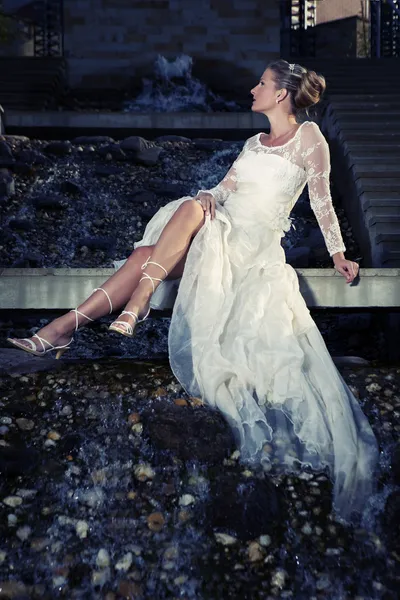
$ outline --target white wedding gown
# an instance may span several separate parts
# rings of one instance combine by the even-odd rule
[[[329,189],[330,162],[328,146],[316,123],[304,122],[289,143],[276,147],[263,146],[260,133],[247,140],[241,153],[226,176],[211,192],[216,200],[216,219],[206,218],[205,223],[192,242],[174,306],[169,333],[169,357],[174,374],[189,394],[200,397],[222,412],[235,431],[242,458],[250,462],[261,461],[267,469],[295,470],[298,465],[307,465],[318,471],[327,467],[334,484],[333,504],[337,515],[348,520],[354,511],[361,512],[373,489],[378,453],[375,437],[358,403],[336,368],[299,290],[297,274],[286,262],[280,239],[290,227],[289,214],[307,182],[311,204],[325,239],[330,255],[345,249]],[[179,206],[191,197],[183,197],[162,207],[147,224],[143,239],[134,246],[155,244],[162,230]],[[164,308],[168,302],[169,288],[174,282],[167,281],[159,286],[152,300],[153,308]]]

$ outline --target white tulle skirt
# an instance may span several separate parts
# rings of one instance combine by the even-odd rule
[[[286,262],[279,232],[270,230],[263,224],[263,237],[247,236],[241,228],[235,228],[229,208],[219,207],[214,221],[207,218],[205,224],[192,242],[180,282],[168,281],[160,285],[152,299],[152,308],[167,308],[171,297],[171,289],[179,285],[169,332],[169,358],[174,374],[188,393],[202,398],[213,407],[221,411],[234,430],[242,458],[252,463],[261,462],[266,470],[296,471],[303,466],[328,472],[334,484],[333,507],[338,516],[347,521],[362,512],[368,498],[373,493],[378,456],[377,442],[371,428],[356,399],[337,370],[299,290],[297,274]],[[161,208],[150,221],[141,240],[136,246],[155,244],[163,228],[181,203],[190,198],[184,197]]]

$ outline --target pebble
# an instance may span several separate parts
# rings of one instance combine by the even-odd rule
[[[76,532],[79,538],[82,539],[86,538],[88,533],[89,527],[87,522],[83,520],[78,520],[75,527]]]
[[[148,526],[150,530],[156,532],[160,531],[164,527],[165,521],[164,517],[163,517],[162,513],[158,512],[154,512],[149,515],[147,519]]]
[[[4,562],[7,556],[7,552],[0,550],[0,565]]]
[[[217,532],[213,534],[217,542],[220,543],[225,546],[230,546],[235,544],[239,541],[234,537],[228,534]]]
[[[376,383],[371,383],[365,387],[368,392],[377,392],[381,390],[382,389],[380,385]]]
[[[105,568],[110,566],[110,557],[108,551],[103,548],[99,550],[99,551],[96,558],[96,565],[100,568]]]
[[[34,421],[24,418],[19,418],[15,420],[17,424],[20,429],[23,430],[29,431],[33,429],[35,425]]]
[[[260,546],[268,547],[271,543],[271,537],[268,535],[261,535],[259,538],[259,543],[262,545]]]
[[[264,556],[263,554],[261,545],[258,542],[254,541],[249,544],[248,549],[248,557],[250,561],[251,562],[255,562],[263,560]]]
[[[9,417],[1,417],[0,419],[0,423],[4,425],[11,425],[12,423],[12,419]]]
[[[283,588],[286,582],[288,575],[286,571],[282,569],[276,569],[273,573],[271,579],[271,583],[272,587]]]
[[[30,536],[32,532],[31,527],[30,527],[26,525],[19,528],[18,529],[16,532],[17,537],[22,541],[26,541]]]
[[[3,503],[8,506],[14,508],[21,505],[23,501],[21,497],[19,496],[7,496],[7,497],[3,499]]]
[[[135,424],[140,422],[140,417],[139,413],[135,412],[136,413],[131,413],[128,417],[128,423],[131,424]]]
[[[47,435],[47,437],[49,440],[58,441],[61,437],[61,436],[58,432],[54,431],[50,431]]]
[[[132,552],[129,552],[123,556],[116,564],[115,566],[116,570],[121,571],[128,571],[132,564],[133,558]]]
[[[146,481],[150,479],[150,480],[154,478],[156,474],[154,470],[152,468],[150,464],[146,463],[141,463],[134,468],[134,473],[136,478],[140,481]]]
[[[109,568],[105,568],[100,571],[93,571],[92,573],[91,580],[93,585],[102,587],[103,586],[110,580],[111,576],[111,572]]]
[[[183,494],[179,499],[179,505],[185,507],[195,503],[195,498],[193,495],[189,494]]]
[[[14,514],[10,513],[7,517],[8,525],[9,527],[13,527],[17,524],[18,520],[18,517]]]
[[[135,423],[131,428],[132,432],[136,435],[141,435],[143,432],[143,424],[141,423]]]

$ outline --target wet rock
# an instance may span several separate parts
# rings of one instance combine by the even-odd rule
[[[162,135],[164,136],[160,136],[155,139],[156,142],[176,142],[191,143],[191,139],[187,137],[176,135]]]
[[[44,210],[61,210],[67,208],[68,204],[65,198],[60,196],[50,195],[39,195],[31,198],[31,202],[33,206],[37,209]]]
[[[78,247],[86,247],[91,250],[101,250],[105,252],[112,253],[115,247],[116,241],[114,237],[108,237],[95,236],[91,237],[86,237],[81,239],[78,243]]]
[[[15,194],[15,184],[13,176],[9,172],[5,169],[0,172],[0,197],[7,197],[11,196]]]
[[[194,138],[193,141],[194,146],[199,149],[213,152],[220,149],[221,147],[222,139]]]
[[[155,476],[155,472],[152,468],[150,464],[146,463],[142,463],[136,466],[135,465],[134,471],[135,477],[140,481],[145,481],[153,479]]]
[[[122,150],[127,151],[135,152],[136,153],[140,153],[150,148],[151,144],[143,138],[138,136],[131,136],[126,138],[120,142],[120,146]]]
[[[44,260],[44,256],[37,252],[27,252],[22,255],[22,257],[13,262],[12,267],[15,268],[38,268],[43,266]]]
[[[121,174],[122,172],[122,168],[114,165],[98,165],[95,169],[95,175],[106,178],[115,175]]]
[[[150,204],[154,203],[156,199],[156,196],[154,192],[146,190],[139,190],[132,192],[126,199],[128,201],[138,205],[142,205],[146,202]]]
[[[223,533],[219,532],[214,533],[214,535],[217,542],[220,543],[225,546],[231,546],[237,544],[238,542],[237,538],[228,534]]]
[[[82,187],[78,182],[71,180],[66,180],[61,183],[60,187],[60,191],[67,194],[71,196],[75,196],[77,197],[82,196],[83,192],[83,188]]]
[[[172,183],[164,181],[156,181],[151,182],[151,186],[155,193],[159,196],[165,197],[171,199],[177,199],[186,195],[189,195],[187,187],[185,185],[177,183]]]
[[[103,157],[107,157],[107,155],[111,155],[112,159],[119,160],[126,160],[126,155],[122,148],[121,148],[119,144],[113,143],[114,144],[109,144],[99,147],[97,151],[98,155]]]
[[[0,157],[12,158],[13,156],[12,152],[8,144],[4,141],[0,141]]]
[[[131,552],[129,552],[123,556],[115,565],[115,569],[119,571],[128,571],[132,564],[133,558],[133,556]]]
[[[147,519],[147,523],[150,530],[154,532],[159,532],[163,528],[165,524],[165,520],[163,515],[159,512],[154,512],[149,515]]]
[[[112,143],[114,142],[113,138],[112,138],[108,136],[78,136],[72,140],[72,143],[78,145],[92,145]]]
[[[81,539],[85,539],[86,538],[88,534],[89,526],[87,522],[82,520],[78,520],[75,527],[76,532],[77,536]]]
[[[110,556],[107,550],[105,549],[100,549],[97,556],[96,561],[96,565],[100,568],[105,568],[110,566]]]
[[[249,544],[248,549],[248,557],[250,562],[257,562],[263,560],[264,556],[264,554],[261,546],[258,542],[254,541]]]
[[[397,552],[400,552],[400,491],[397,490],[391,493],[388,497],[386,501],[383,518],[383,524],[388,540],[388,544],[391,549]]]
[[[41,153],[35,150],[29,149],[24,149],[19,152],[17,156],[19,161],[23,163],[27,163],[29,165],[45,165],[51,163],[50,159]]]
[[[29,431],[33,429],[35,425],[34,421],[24,418],[19,418],[15,420],[19,428],[20,429],[24,431]]]
[[[294,267],[301,268],[306,268],[309,266],[310,252],[310,248],[305,246],[301,246],[293,248],[286,250],[286,259],[288,263]]]
[[[0,446],[0,473],[10,477],[20,476],[28,473],[36,469],[39,461],[39,453],[34,449],[23,445],[19,446],[12,445],[8,446]]]
[[[21,505],[23,501],[21,497],[19,496],[8,496],[3,499],[3,503],[8,506],[12,508],[14,508]]]
[[[56,141],[48,143],[45,147],[44,145],[43,151],[49,154],[61,157],[71,154],[72,150],[71,143],[68,141]]]
[[[24,583],[14,580],[8,581],[0,581],[0,600],[7,600],[16,599],[20,596],[28,597],[26,595],[28,590]]]
[[[234,439],[231,429],[219,413],[206,407],[201,407],[194,409],[183,410],[180,406],[160,402],[154,404],[151,410],[146,410],[142,416],[144,431],[149,437],[152,444],[162,450],[169,450],[183,460],[197,460],[212,463],[219,463],[234,450]]]
[[[248,477],[244,479],[236,473],[224,473],[219,476],[217,481],[212,479],[210,494],[211,499],[207,507],[207,523],[209,527],[234,532],[240,539],[245,540],[253,539],[261,535],[269,534],[274,535],[280,530],[286,514],[286,506],[283,495],[278,490],[274,484],[267,479],[260,479],[253,477]]]
[[[14,230],[21,231],[30,231],[34,228],[34,224],[31,220],[22,218],[14,218],[9,221],[9,227]]]
[[[159,147],[150,147],[135,154],[133,159],[135,163],[140,164],[151,167],[157,165],[160,155],[163,151],[163,149]]]
[[[123,599],[130,600],[138,600],[143,597],[143,591],[140,585],[136,582],[127,580],[124,580],[119,583],[118,589],[118,593]]]

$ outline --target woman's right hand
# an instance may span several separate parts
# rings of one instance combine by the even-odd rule
[[[211,216],[211,220],[215,218],[215,208],[216,204],[215,199],[213,195],[207,192],[199,192],[197,196],[194,199],[200,203],[206,216]]]

